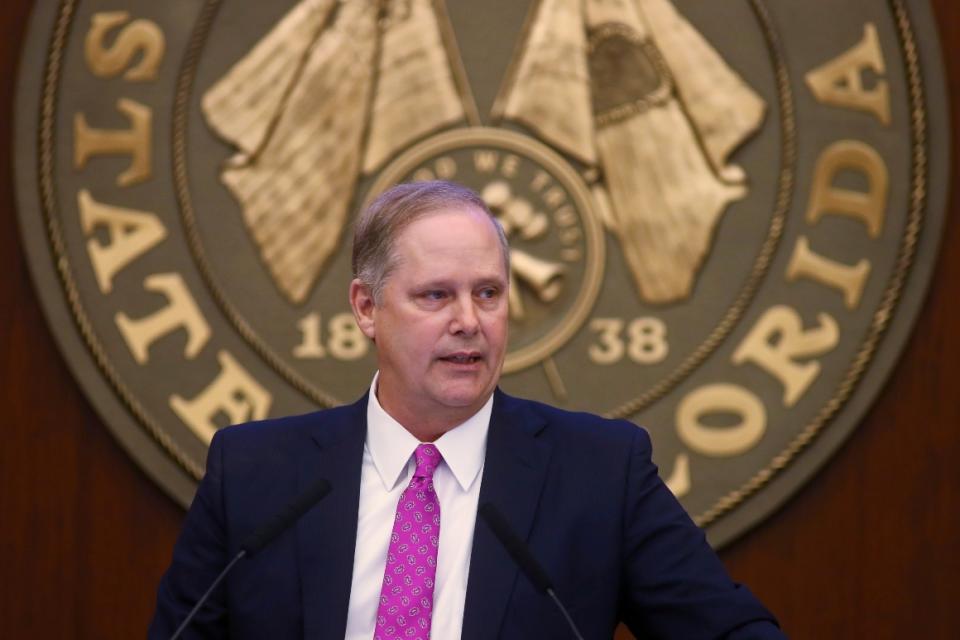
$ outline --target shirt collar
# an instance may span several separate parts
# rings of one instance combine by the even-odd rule
[[[414,451],[420,443],[413,435],[382,408],[376,396],[379,371],[374,377],[368,397],[367,414],[367,434],[366,445],[386,491],[392,490],[401,478],[402,474],[411,462]],[[487,434],[492,413],[493,394],[478,412],[437,439],[434,443],[443,457],[443,461],[452,472],[463,491],[468,491],[479,475],[484,463]]]

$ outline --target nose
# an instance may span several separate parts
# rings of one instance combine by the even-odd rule
[[[473,335],[477,333],[479,329],[479,317],[473,300],[469,297],[459,300],[454,309],[454,315],[451,322],[450,331],[454,334]]]

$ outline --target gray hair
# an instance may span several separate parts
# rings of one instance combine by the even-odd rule
[[[362,211],[355,222],[352,257],[353,276],[370,289],[375,304],[379,305],[386,280],[396,265],[394,250],[396,240],[404,229],[416,220],[444,210],[476,210],[486,214],[496,230],[501,248],[505,270],[509,274],[509,246],[503,229],[482,198],[473,190],[455,183],[444,181],[426,181],[396,185],[379,196]]]

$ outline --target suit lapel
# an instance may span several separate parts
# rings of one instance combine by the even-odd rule
[[[337,410],[314,429],[312,442],[306,443],[299,462],[298,481],[301,491],[319,477],[327,478],[333,487],[331,493],[301,519],[297,526],[298,546],[298,569],[301,577],[304,624],[304,637],[311,640],[342,639],[345,634],[355,548],[363,449],[366,435],[366,417],[367,395],[357,402]]]
[[[489,432],[479,504],[491,503],[497,507],[520,538],[528,539],[547,471],[551,448],[548,442],[538,437],[545,426],[543,420],[531,412],[527,403],[508,396],[497,390]],[[497,637],[518,573],[518,568],[484,522],[478,518],[475,529],[466,596],[462,640],[487,640]]]

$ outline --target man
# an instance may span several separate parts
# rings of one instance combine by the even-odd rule
[[[376,344],[379,369],[369,393],[353,405],[306,415],[238,426],[218,432],[209,451],[207,468],[161,586],[150,637],[167,638],[234,554],[245,537],[318,478],[330,480],[332,493],[258,554],[239,563],[191,625],[193,637],[277,638],[359,638],[509,639],[573,637],[559,609],[523,575],[484,521],[476,519],[478,505],[493,504],[541,563],[585,638],[610,638],[619,620],[643,638],[783,638],[771,616],[744,588],[732,583],[703,537],[656,474],[646,432],[630,423],[568,412],[505,395],[496,388],[507,344],[508,249],[503,232],[478,195],[453,183],[431,182],[396,186],[377,199],[356,221],[350,302],[360,329]]]

